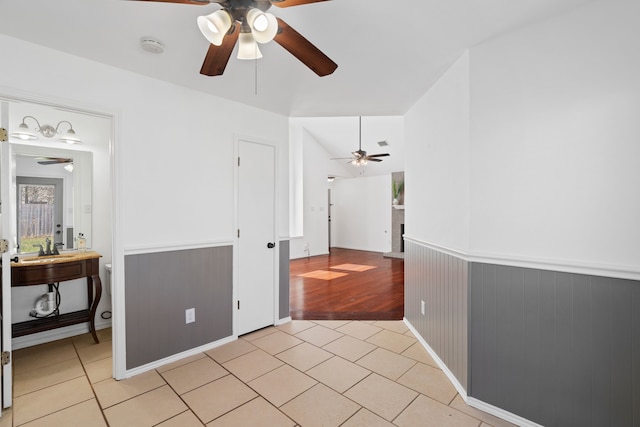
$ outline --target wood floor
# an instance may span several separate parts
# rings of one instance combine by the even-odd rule
[[[331,254],[291,260],[290,265],[290,312],[293,320],[402,320],[404,313],[404,259],[384,258],[381,253],[332,248]],[[300,275],[309,273],[311,277],[304,277]]]

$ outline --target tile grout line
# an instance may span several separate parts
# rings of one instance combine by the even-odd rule
[[[109,423],[101,403],[99,400],[95,390],[94,385],[91,381],[85,366],[85,364],[80,356],[78,349],[74,340],[72,338],[72,342],[75,351],[80,362],[84,373],[88,383],[94,396],[94,398],[99,409],[103,419],[106,425],[109,426]]]
[[[214,362],[227,371],[229,376],[232,376],[249,388],[257,394],[257,396],[230,410],[216,417],[212,420],[207,423],[202,420],[191,408],[187,403],[183,400],[181,395],[178,395],[185,404],[204,425],[205,425],[218,419],[259,398],[264,399],[268,404],[272,406],[286,417],[295,423],[295,420],[291,419],[288,415],[283,412],[277,407],[271,403],[268,399],[256,390],[249,385],[248,382],[245,382],[235,375],[205,352],[204,351],[205,356],[210,358]],[[227,375],[210,382],[195,388],[189,391],[190,392],[211,383],[221,379],[227,376]],[[282,365],[277,368],[275,368],[263,374],[258,377],[254,378],[254,380],[271,372],[281,367]],[[226,361],[225,363],[243,356],[250,353],[250,352],[235,357]],[[283,361],[284,364],[288,365],[287,363]],[[270,356],[275,357],[274,354]]]

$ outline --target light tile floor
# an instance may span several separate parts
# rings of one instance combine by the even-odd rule
[[[14,351],[14,405],[2,413],[0,427],[19,426],[77,426],[178,427],[205,426],[325,427],[428,426],[500,427],[512,424],[467,406],[425,350],[401,321],[294,321],[278,327],[270,327],[242,337],[236,341],[122,381],[111,379],[111,330],[99,331],[101,344],[94,344],[89,334]]]

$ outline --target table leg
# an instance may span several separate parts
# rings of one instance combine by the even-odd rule
[[[92,275],[88,278],[92,283],[95,288],[95,295],[92,301],[89,312],[90,322],[90,330],[94,339],[95,343],[100,343],[96,333],[95,324],[95,317],[98,305],[101,297],[102,290],[101,279],[97,273]]]

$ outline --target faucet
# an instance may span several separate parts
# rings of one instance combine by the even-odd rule
[[[39,247],[39,251],[38,256],[44,256],[45,254],[43,247],[41,244],[36,244],[33,246]]]
[[[53,248],[52,255],[59,255],[59,252],[58,247],[62,246],[65,244],[62,242],[56,242],[55,244],[54,242]]]
[[[51,249],[51,239],[47,237],[46,240],[46,250],[45,254],[47,255],[51,255],[52,254]]]

